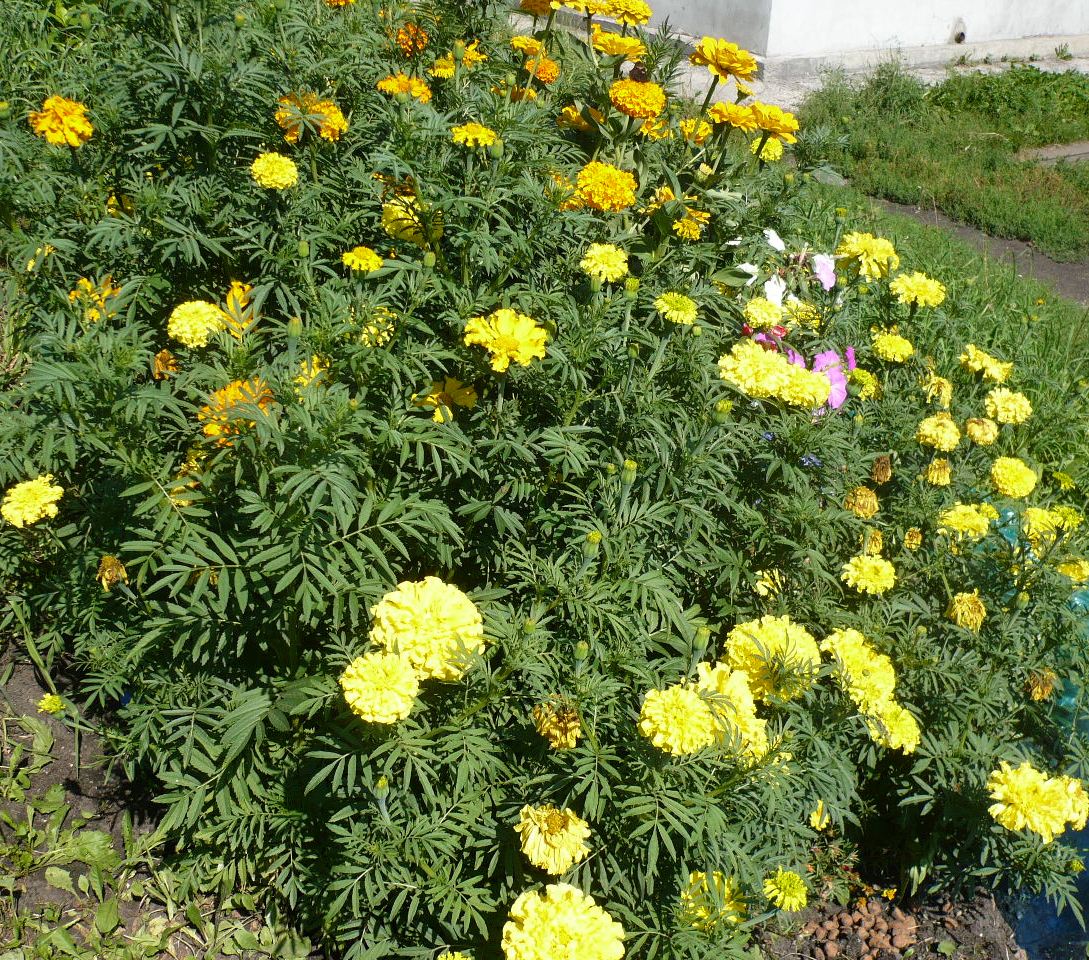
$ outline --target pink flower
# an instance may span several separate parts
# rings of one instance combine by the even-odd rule
[[[819,281],[825,291],[831,290],[836,284],[835,263],[833,257],[823,254],[818,254],[813,257],[813,274]]]

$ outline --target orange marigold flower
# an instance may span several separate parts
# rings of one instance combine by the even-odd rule
[[[152,375],[155,380],[159,380],[166,379],[178,372],[180,368],[177,360],[169,350],[163,349],[156,354],[153,359],[153,366]]]
[[[552,8],[551,0],[520,0],[519,8],[522,12],[527,13],[536,18],[545,17],[550,15]]]
[[[681,121],[679,125],[682,136],[687,140],[699,146],[703,144],[712,132],[713,127],[705,121],[700,119],[686,119]]]
[[[274,118],[276,122],[285,132],[285,139],[291,143],[298,143],[307,125],[316,125],[320,137],[332,142],[338,140],[341,134],[348,130],[348,122],[339,108],[332,100],[321,100],[312,92],[288,94],[279,98],[279,108],[275,111]]]
[[[86,116],[86,106],[80,102],[67,99],[58,95],[52,95],[45,100],[41,111],[29,113],[29,122],[35,134],[53,145],[78,148],[90,139],[93,133],[93,127]]]
[[[203,431],[206,436],[215,438],[219,446],[231,446],[230,435],[240,433],[243,425],[256,426],[256,421],[248,421],[240,412],[240,407],[255,406],[265,412],[272,402],[272,395],[266,383],[258,377],[248,380],[235,380],[211,394],[210,403],[198,410],[198,419],[204,423]]]
[[[587,206],[605,212],[618,212],[632,206],[635,201],[636,180],[632,174],[609,164],[596,161],[591,161],[578,173],[576,184],[577,197]]]
[[[665,92],[662,87],[655,83],[626,79],[622,79],[613,83],[609,91],[610,100],[615,108],[628,116],[640,119],[649,119],[657,116],[664,110],[666,102]]]
[[[426,30],[414,23],[409,22],[398,29],[396,36],[397,45],[406,57],[416,57],[423,53],[429,42],[429,36]]]
[[[528,72],[544,84],[549,85],[558,79],[560,72],[559,63],[543,54],[537,57],[527,60],[525,66]]]
[[[777,106],[756,101],[749,107],[758,128],[778,137],[788,143],[795,143],[797,139],[795,135],[799,128],[798,121],[794,115],[781,109]]]
[[[568,128],[578,130],[582,132],[592,132],[593,126],[583,115],[583,111],[576,105],[572,104],[563,108],[557,118],[557,126],[561,128]],[[587,106],[586,111],[590,117],[599,124],[604,123],[604,116],[592,106]]]
[[[391,96],[396,96],[400,94],[406,94],[424,104],[430,102],[432,96],[431,91],[425,82],[402,72],[388,76],[379,81],[376,86],[379,91]]]

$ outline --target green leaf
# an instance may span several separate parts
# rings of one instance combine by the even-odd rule
[[[120,924],[120,918],[118,902],[115,898],[110,898],[99,906],[95,916],[95,927],[101,934],[108,934],[115,930]]]
[[[954,941],[950,940],[944,940],[939,943],[936,948],[938,952],[945,956],[952,956],[956,951],[956,945]]]
[[[71,874],[69,871],[57,866],[50,866],[45,869],[44,874],[45,879],[48,884],[56,889],[63,890],[75,895],[76,891],[73,885]]]

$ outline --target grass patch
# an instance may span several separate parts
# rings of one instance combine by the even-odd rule
[[[1056,260],[1078,260],[1089,254],[1089,192],[1087,175],[1018,159],[1018,151],[1030,147],[1089,139],[1089,77],[1073,72],[1051,74],[1020,65],[998,75],[957,75],[929,89],[893,64],[885,64],[859,87],[834,74],[801,110],[806,130],[799,149],[806,162],[825,161],[843,170],[861,191],[901,202],[936,207],[991,234],[1031,241]]]

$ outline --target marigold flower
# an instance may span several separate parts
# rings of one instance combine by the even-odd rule
[[[703,144],[711,134],[713,130],[712,126],[704,120],[697,118],[688,118],[680,121],[679,128],[682,136],[688,141],[698,146]]]
[[[734,77],[744,80],[752,79],[756,74],[758,67],[757,61],[751,53],[728,41],[704,35],[697,43],[693,52],[689,57],[690,63],[697,66],[706,66],[712,75],[724,80]]]
[[[112,275],[108,274],[99,285],[87,278],[81,277],[77,282],[76,288],[69,292],[68,298],[70,303],[81,302],[84,306],[84,319],[89,322],[96,322],[103,318],[109,319],[116,316],[116,311],[111,309],[108,301],[114,299],[122,290],[113,284]]]
[[[817,804],[813,811],[809,814],[809,823],[812,828],[818,832],[826,830],[831,825],[831,819],[825,808],[824,800],[818,800]]]
[[[628,116],[640,119],[648,119],[656,117],[665,109],[666,99],[664,89],[654,82],[628,79],[621,79],[614,82],[609,89],[609,98],[615,108]]]
[[[898,268],[900,260],[891,242],[884,238],[880,238],[868,233],[850,232],[842,239],[836,250],[836,256],[854,263],[857,267],[860,275],[870,280],[876,280],[888,276],[890,270]]]
[[[530,890],[522,893],[510,908],[510,919],[503,926],[502,947],[505,960],[618,960],[622,960],[624,953],[624,929],[588,895],[567,883],[548,884],[543,892]]]
[[[563,107],[557,118],[557,127],[574,129],[584,132],[590,132],[595,128],[583,115],[583,111],[577,106],[573,104]],[[587,107],[586,112],[599,124],[604,123],[604,115],[594,107]]]
[[[985,446],[993,444],[997,438],[999,431],[998,424],[988,418],[971,418],[966,421],[966,433],[973,442],[981,446]]]
[[[681,325],[693,325],[698,317],[698,305],[694,300],[678,292],[666,292],[655,299],[654,304],[655,308],[660,315],[671,322]]]
[[[761,296],[750,298],[743,308],[743,315],[747,323],[752,327],[759,330],[768,329],[781,324],[783,320],[783,310],[780,305]]]
[[[543,52],[544,47],[541,41],[531,36],[523,35],[516,35],[510,39],[509,43],[512,49],[529,57],[533,57],[537,56]]]
[[[874,528],[867,528],[860,537],[860,545],[864,554],[876,556],[882,554],[884,543],[882,530]]]
[[[197,301],[181,303],[173,309],[167,323],[167,334],[190,348],[195,348],[207,346],[210,336],[224,328],[225,322],[223,313],[218,306],[207,301]]]
[[[1077,829],[1083,829],[1089,816],[1089,799],[1080,781],[1067,776],[1047,777],[1026,760],[1014,769],[1008,762],[1002,761],[998,770],[993,771],[988,778],[987,788],[991,798],[996,801],[988,808],[990,814],[1000,825],[1012,831],[1028,830],[1040,836],[1045,843],[1050,843],[1070,825]]]
[[[342,673],[339,681],[347,704],[354,713],[366,722],[382,724],[392,724],[409,716],[419,691],[419,679],[408,658],[402,654],[371,652],[353,660]]]
[[[768,752],[767,721],[757,717],[755,699],[749,674],[745,671],[732,669],[728,663],[722,662],[713,665],[701,662],[698,666],[697,690],[710,708],[714,724],[714,740],[720,744],[727,744],[737,748],[743,757],[753,759],[761,757]]]
[[[879,507],[877,495],[873,490],[860,485],[849,492],[844,503],[844,508],[862,519],[872,518],[878,511]]]
[[[581,169],[576,180],[576,195],[587,207],[604,212],[619,212],[635,204],[636,179],[631,173],[606,163],[592,161]]]
[[[458,588],[429,575],[421,581],[405,581],[386,594],[371,611],[372,621],[370,641],[388,653],[397,653],[405,657],[421,679],[457,680],[468,670],[473,655],[483,652],[486,643],[481,614],[475,604]]]
[[[399,72],[379,80],[376,87],[379,91],[391,96],[396,96],[400,94],[406,94],[423,104],[429,103],[432,96],[431,90],[425,82],[402,72]]]
[[[975,589],[972,593],[958,592],[952,597],[946,612],[947,617],[955,624],[968,630],[978,633],[986,616],[986,608],[979,596],[979,591]]]
[[[744,339],[734,344],[730,353],[721,357],[718,363],[721,378],[754,399],[780,399],[790,405],[812,410],[826,403],[831,391],[831,383],[824,372],[811,371],[793,363],[783,354],[763,349],[760,344],[750,339]]]
[[[976,373],[982,373],[984,379],[999,383],[1005,382],[1013,368],[1013,362],[1003,362],[981,350],[973,344],[967,344],[960,358],[960,362],[968,371]]]
[[[507,370],[511,361],[526,367],[535,359],[544,359],[546,352],[547,333],[533,318],[509,308],[500,308],[488,316],[470,318],[465,327],[463,341],[467,346],[478,345],[484,347],[491,356],[491,366],[494,371],[501,373]]]
[[[750,110],[758,128],[788,143],[794,144],[797,139],[795,135],[800,127],[795,116],[777,106],[756,101],[749,105]]]
[[[357,246],[342,254],[342,264],[354,272],[369,273],[377,271],[382,267],[384,262],[381,256],[371,248],[366,246]]]
[[[893,474],[891,457],[887,455],[882,455],[875,458],[871,470],[871,481],[878,485],[882,485],[886,483],[891,479]]]
[[[551,747],[558,750],[574,748],[582,733],[581,722],[578,711],[568,706],[546,702],[535,706],[532,711],[537,732],[548,740]]]
[[[417,57],[425,51],[429,42],[429,35],[425,29],[414,23],[408,22],[398,29],[396,36],[396,43],[405,57]]]
[[[52,693],[45,695],[38,700],[36,706],[38,712],[54,716],[59,715],[65,711],[65,702],[59,695]]]
[[[879,386],[877,378],[870,372],[859,367],[848,372],[848,383],[857,388],[859,399],[864,400],[870,399],[878,394]]]
[[[1019,499],[1029,495],[1035,487],[1039,476],[1021,460],[1017,458],[1001,457],[995,460],[992,466],[990,475],[992,482],[1000,493],[1011,498]]]
[[[87,118],[85,105],[77,101],[67,99],[58,95],[52,95],[45,100],[41,111],[29,113],[29,124],[36,135],[45,139],[49,144],[77,149],[89,140],[94,132],[94,128]]]
[[[946,294],[946,288],[938,281],[928,277],[922,273],[917,271],[910,274],[901,274],[891,281],[890,290],[901,304],[922,307],[937,307],[944,301]]]
[[[947,412],[942,411],[921,421],[916,432],[916,439],[920,444],[932,447],[943,452],[951,452],[959,445],[961,434],[956,424]]]
[[[712,105],[708,111],[708,117],[714,124],[725,124],[745,132],[751,132],[758,129],[757,120],[749,106],[734,103],[720,102]]]
[[[54,482],[53,474],[43,474],[33,479],[20,482],[8,489],[0,506],[0,515],[9,523],[16,527],[21,528],[31,525],[43,519],[56,517],[58,513],[57,504],[65,490]]]
[[[412,400],[417,406],[433,408],[432,420],[441,423],[453,421],[455,407],[474,408],[477,401],[477,393],[473,387],[451,377],[447,377],[442,380],[433,382],[427,394],[421,396],[414,394]]]
[[[152,375],[155,380],[167,379],[174,374],[176,374],[180,369],[177,359],[166,348],[156,353],[153,359]]]
[[[880,557],[857,555],[844,564],[841,579],[854,589],[862,593],[882,595],[895,585],[895,568],[890,562]]]
[[[1046,669],[1039,672],[1033,671],[1026,680],[1025,688],[1034,702],[1041,702],[1050,698],[1054,692],[1058,676],[1052,669]]]
[[[952,469],[950,461],[945,458],[935,458],[926,467],[923,474],[925,481],[934,486],[942,487],[950,485],[952,477]]]
[[[1061,471],[1053,471],[1052,476],[1061,491],[1069,491],[1075,489],[1077,485],[1073,477],[1068,473]]]
[[[905,549],[912,551],[918,550],[922,545],[922,532],[918,527],[913,527],[908,529],[905,533],[903,541],[903,545]]]
[[[216,438],[219,446],[231,446],[230,435],[239,433],[243,425],[256,426],[256,422],[245,418],[238,408],[246,406],[255,406],[262,412],[267,411],[274,399],[267,385],[262,379],[257,377],[247,380],[235,380],[210,395],[210,403],[201,407],[197,418],[204,423],[203,432],[206,436]]]
[[[625,36],[604,30],[595,22],[592,27],[592,33],[591,42],[594,49],[606,56],[623,56],[626,61],[639,62],[646,56],[646,48],[641,40],[633,36]]]
[[[672,138],[673,132],[665,115],[652,118],[643,120],[638,127],[638,133],[643,137],[652,141],[659,141]]]
[[[1072,558],[1057,564],[1056,568],[1059,573],[1065,576],[1076,584],[1083,584],[1089,582],[1089,560],[1082,558]]]
[[[454,126],[451,131],[451,138],[454,143],[473,149],[489,147],[497,141],[498,136],[495,131],[481,124],[474,122],[470,122],[462,125]]]
[[[433,211],[416,196],[395,196],[383,205],[382,216],[382,227],[392,238],[413,243],[421,247],[426,247],[442,238],[444,231],[444,221],[441,211]]]
[[[357,0],[324,0],[327,6],[335,8],[342,8],[354,4]]]
[[[288,94],[279,98],[279,108],[275,111],[274,118],[276,122],[285,132],[285,139],[291,143],[298,143],[308,122],[317,122],[319,137],[332,142],[337,141],[342,133],[347,132],[348,124],[341,110],[333,101],[319,99],[317,95],[311,92]]]
[[[914,348],[910,341],[894,332],[882,331],[873,336],[873,346],[875,354],[881,359],[887,362],[902,363],[914,354]]]
[[[998,518],[998,512],[988,504],[965,504],[958,501],[954,506],[943,511],[938,518],[940,534],[955,534],[958,540],[965,536],[975,541],[985,537],[989,531],[991,521]]]
[[[625,251],[611,244],[594,243],[589,246],[580,263],[580,269],[590,277],[600,282],[614,282],[623,278],[628,272],[628,256]]]
[[[683,239],[691,241],[699,240],[703,231],[710,219],[710,213],[686,207],[684,218],[674,221],[672,226],[673,232]]]
[[[560,68],[558,62],[546,55],[542,54],[525,62],[525,68],[529,74],[536,77],[543,84],[550,85],[556,81],[560,74]]]
[[[267,189],[283,190],[295,185],[298,181],[298,169],[295,163],[290,158],[274,152],[266,152],[259,155],[253,162],[251,166],[251,175],[254,181],[260,186]]]
[[[766,615],[758,619],[737,624],[728,634],[725,649],[726,658],[733,669],[743,671],[749,679],[753,696],[766,701],[773,695],[782,699],[793,699],[810,687],[820,666],[820,652],[812,634],[787,616],[779,617]]]
[[[590,826],[573,811],[566,808],[560,809],[551,804],[536,807],[526,804],[521,810],[519,824],[514,828],[521,838],[521,849],[533,865],[554,875],[563,873],[576,863],[586,858],[591,850],[585,842],[590,836]]]
[[[613,19],[619,24],[627,26],[638,26],[645,25],[652,16],[652,8],[643,0],[604,0],[602,12]]]
[[[552,0],[520,0],[519,8],[522,12],[527,13],[536,18],[547,17],[555,7]]]
[[[914,716],[900,704],[891,699],[880,704],[874,712],[864,715],[872,739],[880,745],[892,750],[899,750],[906,754],[913,753],[917,748],[921,738],[921,732]]]
[[[829,634],[819,647],[836,658],[838,678],[845,691],[862,713],[877,712],[894,697],[896,674],[891,660],[871,647],[863,634],[853,629],[838,629]]]
[[[666,689],[648,691],[641,708],[638,726],[640,733],[659,749],[674,755],[687,755],[711,746],[715,741],[715,721],[710,707],[694,687],[682,682]]]
[[[938,376],[931,371],[923,384],[928,402],[934,402],[947,411],[951,403],[953,388],[952,382],[946,378]]]
[[[753,140],[750,145],[750,152],[764,162],[776,162],[783,158],[784,149],[782,141],[775,137],[767,137],[766,139],[760,138]]]
[[[127,571],[124,565],[116,556],[104,554],[100,559],[96,577],[105,592],[110,592],[113,586],[119,583],[128,583],[129,579]]]
[[[765,879],[763,887],[765,896],[778,908],[787,911],[794,911],[803,909],[807,902],[807,890],[804,881],[800,875],[793,871],[784,871],[780,866],[774,876]]]
[[[803,326],[814,330],[819,329],[821,322],[821,311],[813,304],[791,296],[784,301],[783,312],[789,326]]]
[[[683,922],[699,930],[710,931],[722,923],[739,924],[745,917],[745,906],[738,883],[719,871],[713,871],[709,880],[708,875],[701,871],[692,871],[680,894],[680,917]]]
[[[1009,390],[1003,387],[998,387],[991,390],[986,397],[985,404],[988,417],[992,418],[1000,424],[1010,424],[1017,425],[1025,422],[1031,417],[1032,411],[1031,403],[1024,394]]]

